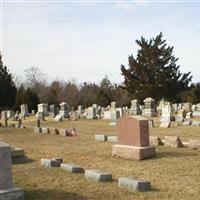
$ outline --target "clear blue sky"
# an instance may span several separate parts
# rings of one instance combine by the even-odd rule
[[[178,2],[120,1],[101,2],[95,1],[55,2],[39,1],[34,3],[26,1],[11,1],[7,0],[2,2],[2,39],[1,43],[4,63],[16,74],[23,75],[23,70],[34,65],[53,78],[60,77],[67,80],[73,78],[80,82],[86,81],[97,82],[107,75],[112,82],[122,82],[123,78],[120,73],[120,65],[123,64],[127,65],[127,59],[130,54],[136,55],[137,47],[134,41],[142,35],[147,38],[155,37],[162,30],[164,37],[169,45],[174,46],[174,55],[179,58],[179,62],[182,72],[192,71],[194,82],[200,81],[200,2]]]

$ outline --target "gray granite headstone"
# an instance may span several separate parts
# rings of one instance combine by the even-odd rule
[[[0,200],[23,200],[24,198],[24,192],[22,189],[15,187],[14,186],[12,176],[12,168],[11,153],[11,149],[9,145],[3,142],[0,142]]]

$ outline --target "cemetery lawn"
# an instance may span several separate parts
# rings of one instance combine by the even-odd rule
[[[111,156],[112,143],[104,142],[97,142],[93,139],[95,134],[99,134],[116,135],[115,128],[108,126],[109,121],[97,120],[88,120],[56,122],[49,119],[41,124],[42,127],[47,127],[68,128],[75,127],[81,135],[70,137],[64,137],[56,135],[34,133],[32,128],[21,129],[11,128],[0,128],[0,138],[5,142],[12,146],[24,148],[29,161],[24,164],[17,164],[13,165],[13,177],[16,186],[21,187],[25,190],[26,199],[37,200],[82,200],[86,199],[97,200],[112,199],[117,200],[150,199],[154,200],[169,199],[181,199],[196,200],[200,198],[200,150],[195,150],[187,148],[174,149],[169,147],[160,146],[156,148],[157,154],[156,158],[142,161],[135,161],[125,160]],[[40,165],[40,158],[53,158],[56,157],[62,157],[65,163],[73,163],[91,169],[97,169],[112,172],[114,181],[110,183],[96,183],[86,180],[83,174],[72,174],[60,168],[42,168]],[[159,128],[150,128],[150,135],[159,136],[163,139],[165,135],[173,135],[178,136],[184,141],[188,141],[188,139],[200,139],[200,127],[193,127],[175,126],[169,129]],[[139,179],[151,181],[152,187],[152,191],[141,193],[118,187],[117,179],[123,176],[131,176]],[[34,125],[35,121],[31,118],[24,121],[24,125]]]

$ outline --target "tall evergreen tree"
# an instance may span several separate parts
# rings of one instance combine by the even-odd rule
[[[2,60],[2,56],[0,52],[0,109],[12,108],[13,107],[15,103],[16,89],[15,85],[12,79],[12,74],[10,73],[9,72],[6,66],[4,66]]]
[[[163,97],[168,100],[173,101],[181,101],[181,93],[187,89],[192,77],[190,73],[180,73],[180,66],[175,64],[179,58],[175,58],[173,54],[173,47],[167,46],[166,41],[162,39],[162,32],[159,35],[153,38],[148,41],[142,36],[140,40],[136,40],[136,44],[139,46],[139,50],[137,52],[137,56],[135,59],[132,54],[128,58],[128,63],[129,67],[126,69],[124,65],[121,65],[121,71],[124,78],[124,83],[123,87],[127,90],[132,98],[137,98],[141,101],[145,98],[149,96],[155,98],[153,99],[159,100]]]

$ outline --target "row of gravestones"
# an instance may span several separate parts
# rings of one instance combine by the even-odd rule
[[[188,147],[196,149],[200,149],[200,140],[198,139],[191,139],[187,142],[182,142],[180,138],[175,136],[165,136],[164,140],[163,141],[160,137],[154,136],[150,136],[149,138],[150,146],[157,146],[164,145],[166,146],[178,148],[183,147]],[[117,143],[118,141],[117,136],[112,136],[100,134],[96,134],[95,137],[95,141],[101,142],[105,142],[107,141],[113,143]]]
[[[84,173],[86,179],[97,182],[109,182],[113,181],[112,174],[112,173],[95,169],[87,169],[83,167],[73,164],[67,164],[63,163],[63,159],[59,158],[47,159],[42,158],[44,159],[41,159],[41,166],[46,167],[60,167],[68,172],[73,173]],[[118,179],[118,183],[119,187],[124,187],[135,191],[139,191],[142,192],[151,190],[151,184],[149,181],[139,180],[135,179],[131,177],[121,177]]]

